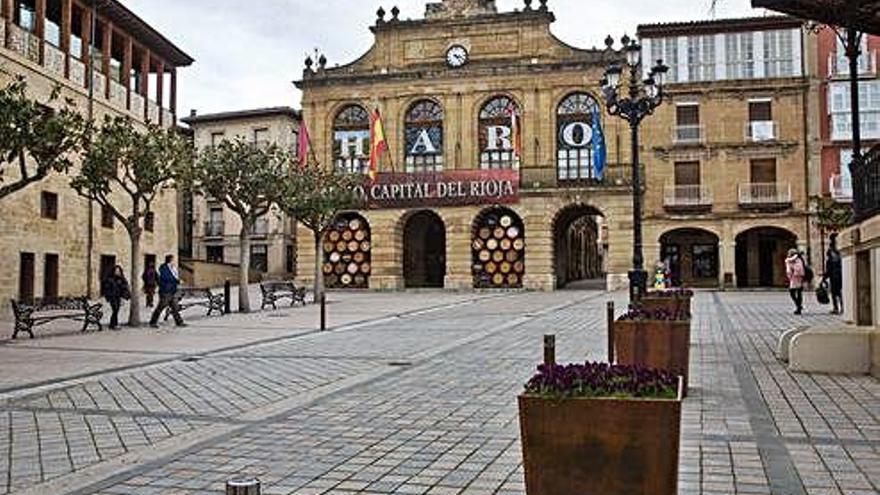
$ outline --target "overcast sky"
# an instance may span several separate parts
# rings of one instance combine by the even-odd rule
[[[316,48],[327,55],[330,66],[351,62],[370,48],[373,36],[367,28],[375,22],[377,8],[381,5],[388,11],[396,4],[401,10],[401,18],[422,18],[426,0],[165,0],[121,0],[124,4],[196,59],[195,65],[180,71],[179,94],[179,115],[184,116],[193,108],[204,113],[283,105],[299,107],[300,95],[290,82],[301,77],[304,58]],[[549,0],[549,6],[559,19],[553,26],[554,33],[567,43],[580,47],[601,46],[606,35],[611,34],[618,38],[625,33],[632,34],[639,23],[678,21],[764,14],[749,7],[750,0],[719,0],[716,10],[711,12],[711,0]],[[498,0],[499,10],[506,11],[522,8],[523,0]]]

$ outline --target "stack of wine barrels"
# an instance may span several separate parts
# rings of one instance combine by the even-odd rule
[[[479,220],[474,232],[472,244],[474,281],[477,288],[522,288],[525,269],[525,244],[524,227],[521,220],[511,213],[501,211],[487,213]]]
[[[371,243],[369,226],[361,216],[344,216],[337,220],[333,227],[326,233],[323,244],[324,258],[323,269],[326,287],[334,289],[366,289],[369,285],[368,281],[372,270],[371,261]]]

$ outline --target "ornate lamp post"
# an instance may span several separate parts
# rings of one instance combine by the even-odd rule
[[[648,275],[644,267],[642,224],[642,199],[643,189],[639,156],[639,127],[643,119],[651,114],[662,103],[664,78],[669,69],[659,59],[645,81],[641,81],[642,69],[641,47],[636,40],[624,36],[621,41],[626,58],[624,66],[616,62],[609,66],[601,83],[609,114],[623,119],[629,122],[631,131],[632,151],[633,223],[633,267],[629,274],[630,290],[630,301],[637,301],[646,293]],[[615,41],[609,36],[605,43],[610,50]],[[622,77],[628,77],[628,81],[622,81]]]

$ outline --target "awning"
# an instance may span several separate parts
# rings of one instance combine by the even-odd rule
[[[859,31],[876,35],[880,35],[880,1],[876,0],[752,0],[752,6],[756,8],[765,8],[797,17],[839,27],[853,28]]]

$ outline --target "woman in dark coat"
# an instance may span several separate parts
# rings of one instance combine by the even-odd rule
[[[833,307],[832,314],[843,314],[842,279],[842,256],[836,246],[837,234],[830,235],[830,244],[826,256],[824,279],[829,285]]]
[[[131,296],[130,287],[124,275],[123,268],[117,264],[113,270],[102,282],[102,294],[111,306],[112,311],[109,328],[115,330],[118,326],[118,314],[121,306],[122,300],[129,300]]]

